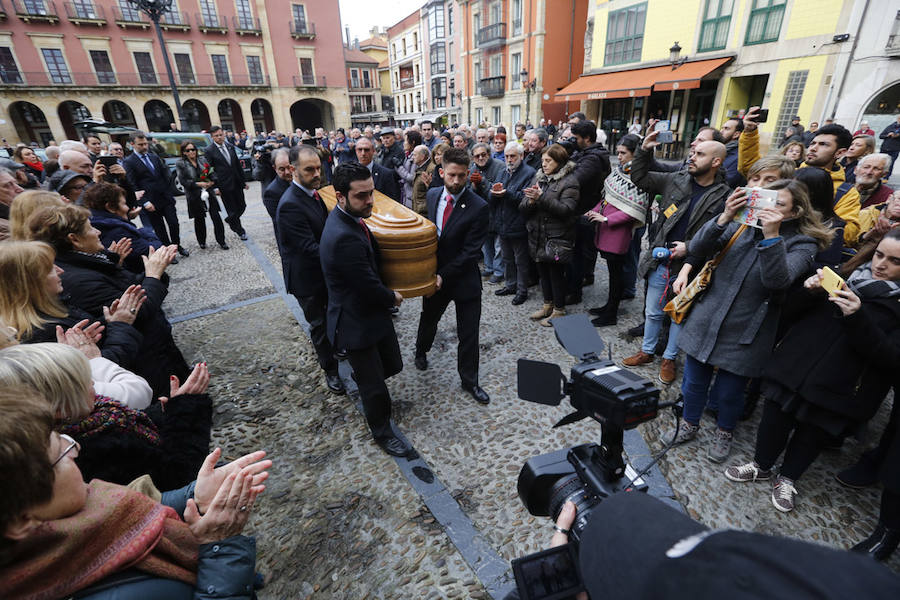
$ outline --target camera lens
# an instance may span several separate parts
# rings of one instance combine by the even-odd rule
[[[576,508],[576,519],[571,528],[569,536],[571,541],[578,542],[587,523],[588,516],[592,509],[599,503],[599,499],[591,493],[576,473],[558,480],[552,488],[549,498],[549,513],[555,523],[566,501],[572,501]]]

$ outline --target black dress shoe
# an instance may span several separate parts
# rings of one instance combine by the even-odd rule
[[[513,306],[514,305],[520,305],[524,303],[528,298],[528,294],[523,294],[517,293],[514,297],[512,301]]]
[[[188,257],[190,254],[186,249],[179,245],[178,244],[177,249],[177,250],[180,255],[184,257]]]
[[[390,314],[395,317],[399,315],[399,307],[395,306],[394,306],[389,309]]]
[[[592,308],[588,310],[589,313],[596,316],[600,316],[602,315],[607,311],[608,305],[603,305],[605,306]]]
[[[592,325],[599,327],[612,326],[617,324],[617,316],[609,313],[605,313],[591,320]]]
[[[594,284],[595,278],[593,275],[589,275],[584,277],[582,283],[582,287],[586,287],[591,286]]]
[[[243,241],[247,241],[248,239],[248,235],[245,233],[247,232],[243,232],[239,234],[239,238]]]
[[[414,359],[414,363],[416,368],[421,371],[427,370],[428,366],[428,361],[426,356],[422,355],[416,355]]]
[[[230,247],[225,243],[221,243],[219,244],[221,249],[226,250],[230,249]]]
[[[878,475],[879,465],[868,455],[864,453],[856,464],[841,471],[835,475],[835,479],[841,484],[847,487],[855,489],[862,489],[874,485],[878,482]]]
[[[644,323],[639,324],[639,325],[629,328],[627,332],[629,336],[634,337],[642,337],[644,333]]]
[[[869,555],[876,560],[881,561],[887,560],[900,544],[900,530],[887,528],[884,524],[879,522],[874,532],[866,539],[852,547],[850,551]]]
[[[511,287],[504,287],[494,292],[496,296],[502,296],[511,295],[516,293],[516,289]]]
[[[565,305],[570,305],[577,304],[582,302],[582,297],[579,293],[578,295],[574,294],[569,294],[565,296]]]
[[[394,436],[384,438],[376,439],[376,443],[387,453],[393,456],[404,457],[408,455],[411,450],[411,447],[399,438]]]
[[[490,400],[489,395],[478,385],[476,384],[471,386],[463,385],[463,389],[467,392],[480,404],[485,405],[489,404]]]
[[[200,249],[207,249],[207,245],[204,243],[200,243],[199,246]]]
[[[340,377],[337,373],[330,374],[326,373],[325,377],[327,386],[330,391],[337,394],[341,394],[345,393],[345,388],[343,383]]]

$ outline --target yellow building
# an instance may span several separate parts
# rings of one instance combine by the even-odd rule
[[[588,25],[591,41],[590,58],[585,74],[555,94],[558,100],[582,100],[582,108],[589,118],[595,119],[614,139],[622,135],[636,118],[642,124],[652,117],[669,119],[677,137],[670,154],[678,156],[700,128],[706,125],[720,126],[723,120],[756,104],[770,110],[768,121],[759,127],[764,144],[780,138],[796,114],[804,125],[822,118],[827,105],[831,105],[840,67],[852,50],[855,32],[847,29],[860,27],[851,0],[596,0]]]

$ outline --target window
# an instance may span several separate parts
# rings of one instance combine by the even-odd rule
[[[477,93],[480,94],[480,85],[482,77],[482,71],[480,62],[475,62],[473,66],[474,79]]]
[[[24,83],[10,47],[0,47],[0,82],[8,84],[19,84]]]
[[[445,27],[443,7],[442,5],[438,5],[430,10],[428,17],[429,37],[432,41],[446,37],[445,36]]]
[[[698,51],[705,51],[720,50],[726,47],[733,6],[733,0],[706,0],[706,7],[701,28]]]
[[[194,84],[195,82],[194,74],[190,55],[183,53],[177,53],[173,54],[177,71],[179,75],[180,83],[183,84]]]
[[[490,9],[491,20],[491,24],[502,22],[502,5],[500,1],[496,1],[491,4]]]
[[[522,0],[512,0],[512,35],[522,35]]]
[[[520,74],[522,69],[521,53],[514,53],[511,55],[510,66],[510,70],[511,84],[510,89],[519,89],[522,87],[521,76]]]
[[[453,43],[451,40],[448,44],[448,54],[451,60],[453,59],[454,55],[454,50]],[[450,62],[449,67],[449,72],[455,72],[454,64]]]
[[[308,32],[308,26],[305,11],[305,5],[292,5],[294,22],[296,31],[302,33]]]
[[[418,36],[417,32],[413,32],[413,52],[415,52],[419,50],[418,45]]]
[[[453,8],[452,4],[447,6],[447,35],[452,37],[453,31]]]
[[[304,85],[315,85],[315,78],[313,68],[312,58],[299,58],[302,81]]]
[[[521,122],[521,109],[520,105],[513,105],[510,107],[511,111],[511,119],[510,121],[513,125],[517,123]]]
[[[162,14],[161,21],[168,24],[177,25],[183,25],[185,24],[180,12],[179,13],[177,2],[173,0],[171,8],[166,12]]]
[[[481,28],[481,14],[474,14],[472,18],[473,20],[472,37],[473,35],[472,43],[477,46],[478,33]]]
[[[442,77],[432,79],[431,86],[431,91],[434,108],[442,108],[446,106],[447,84],[446,78]]]
[[[212,64],[217,83],[220,84],[230,84],[230,78],[227,61],[225,55],[211,55]]]
[[[483,109],[481,108],[476,108],[475,115],[476,119],[475,120],[477,124],[481,124],[483,121]]]
[[[46,15],[47,13],[43,0],[24,0],[24,6],[27,14],[34,15]]]
[[[402,45],[402,55],[405,57],[407,53],[407,43],[405,38],[401,39]]]
[[[141,13],[136,7],[127,0],[119,0],[119,7],[124,21],[131,22],[141,22]]]
[[[781,139],[793,116],[797,114],[803,94],[809,71],[805,70],[802,71],[790,71],[776,126],[776,139]]]
[[[371,77],[369,68],[362,71],[363,87],[368,88],[372,88],[371,81]]]
[[[359,73],[357,69],[350,69],[351,81],[351,87],[356,88],[360,87]]]
[[[260,85],[264,84],[264,79],[260,57],[256,56],[247,56],[246,58],[249,76],[251,85]]]
[[[42,49],[42,53],[52,82],[60,84],[71,84],[72,80],[60,49]]]
[[[446,49],[445,44],[443,42],[431,45],[430,58],[431,71],[432,75],[443,74],[446,72]]]
[[[644,3],[609,13],[607,32],[607,38],[605,50],[605,65],[613,65],[641,60],[641,55],[647,4]]]
[[[148,84],[153,84],[157,83],[157,80],[151,56],[149,52],[134,52],[133,54],[140,78],[141,83]]]
[[[785,9],[786,0],[753,0],[752,8],[750,14],[745,42],[746,45],[777,41]]]
[[[501,121],[501,106],[492,106],[492,122],[495,124],[499,124]],[[510,139],[512,138],[507,138]]]
[[[503,75],[503,54],[493,54],[490,59],[490,77],[498,77]]]
[[[73,0],[72,4],[76,17],[84,19],[97,19],[97,15],[91,0]]]
[[[89,52],[96,75],[98,83],[103,84],[116,84],[116,77],[111,64],[107,51],[101,50],[92,50]]]
[[[214,0],[200,0],[200,4],[202,19],[205,26],[212,27],[218,27],[218,21],[215,4]]]
[[[417,62],[414,66],[415,74],[414,82],[417,84],[421,82],[420,71],[420,66]]]
[[[236,0],[236,14],[240,28],[243,30],[248,30],[255,29],[253,14],[250,5],[249,0]]]

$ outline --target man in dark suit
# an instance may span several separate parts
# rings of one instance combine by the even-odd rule
[[[394,170],[383,167],[374,160],[374,144],[366,138],[361,138],[356,143],[355,149],[357,157],[357,161],[368,169],[372,175],[376,190],[399,202],[401,198],[399,185]]]
[[[429,297],[424,298],[418,327],[415,355],[415,366],[422,371],[428,368],[427,352],[431,349],[440,319],[451,301],[455,303],[458,335],[459,339],[457,365],[463,388],[482,404],[489,404],[489,395],[478,385],[479,331],[481,308],[482,282],[478,266],[487,234],[488,206],[483,199],[466,187],[469,173],[469,154],[463,149],[452,148],[443,153],[441,173],[445,184],[442,188],[432,188],[427,195],[428,218],[437,225],[438,233],[437,264],[437,291]]]
[[[242,168],[234,147],[225,141],[225,132],[220,126],[212,126],[209,131],[214,143],[205,148],[204,156],[214,170],[214,177],[227,213],[226,221],[234,232],[238,234],[241,240],[247,240],[246,232],[241,224],[240,219],[246,208],[244,192],[249,187],[245,180]]]
[[[276,243],[280,244],[278,233],[278,227],[276,214],[279,202],[283,194],[290,186],[294,176],[294,170],[289,157],[289,150],[285,148],[279,148],[271,152],[272,161],[276,176],[265,188],[263,192],[263,203],[272,221],[275,234]]]
[[[327,332],[334,349],[345,350],[356,380],[366,419],[376,441],[388,454],[405,457],[411,449],[394,431],[391,419],[391,396],[384,379],[399,373],[403,366],[397,337],[393,326],[390,308],[402,304],[403,296],[384,285],[380,277],[378,244],[363,220],[371,215],[375,185],[367,168],[357,163],[345,163],[335,169],[333,179],[337,205],[328,217],[321,239],[320,258],[328,293]]]
[[[289,158],[294,167],[293,179],[279,201],[276,215],[279,251],[281,256],[286,289],[296,297],[310,326],[310,337],[315,348],[320,366],[325,371],[327,387],[335,393],[344,393],[344,388],[338,373],[338,365],[333,348],[326,334],[326,314],[328,306],[328,296],[319,256],[319,244],[328,214],[327,208],[316,191],[321,183],[321,162],[315,149],[304,144],[291,148]]]
[[[176,244],[182,257],[190,255],[180,244],[180,232],[174,196],[172,195],[171,176],[169,169],[159,156],[149,151],[149,141],[144,132],[136,131],[129,136],[134,152],[124,162],[127,180],[135,190],[143,190],[145,194],[140,198],[143,208],[141,212],[142,220],[146,219],[164,245]]]

